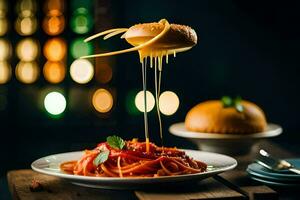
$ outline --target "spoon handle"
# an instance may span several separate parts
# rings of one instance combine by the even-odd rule
[[[295,168],[289,168],[288,170],[297,174],[300,174],[300,170]]]

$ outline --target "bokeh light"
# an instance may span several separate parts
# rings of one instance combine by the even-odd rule
[[[52,16],[51,12],[56,11],[58,11],[63,12],[64,10],[64,8],[65,0],[46,0],[44,3],[44,12],[46,13],[50,13]]]
[[[11,44],[5,39],[0,39],[0,61],[6,60],[10,58],[11,56],[12,51]]]
[[[12,74],[12,70],[10,64],[6,61],[0,61],[0,84],[4,84],[8,82],[10,79]]]
[[[43,23],[43,30],[49,35],[57,35],[63,32],[63,31],[65,27],[65,19],[63,15],[59,11],[55,10],[53,11],[57,11],[57,15],[56,13],[52,15],[49,14],[44,18]]]
[[[36,0],[19,0],[17,3],[16,8],[16,12],[17,10],[18,15],[25,16],[23,17],[31,16],[36,12],[37,8],[37,4]]]
[[[30,17],[18,17],[18,18],[15,23],[15,28],[18,34],[24,36],[28,35],[32,35],[37,29],[37,25],[38,25],[36,17],[28,16]]]
[[[96,80],[100,82],[101,83],[108,83],[112,78],[113,73],[112,69],[109,64],[105,63],[100,63],[102,64],[97,64],[96,67],[96,72],[95,74]]]
[[[21,82],[28,84],[30,84],[34,82],[38,79],[39,75],[39,70],[38,66],[36,62],[28,62],[20,61],[17,65],[15,70],[16,76],[17,79]]]
[[[66,68],[64,64],[61,62],[57,62],[47,61],[44,66],[43,71],[44,76],[47,81],[51,83],[59,83],[64,80],[66,72]]]
[[[7,12],[7,1],[5,0],[0,0],[0,17],[5,17],[5,16]]]
[[[179,99],[177,95],[174,92],[170,91],[166,91],[162,93],[159,98],[159,104],[160,112],[164,114],[165,115],[173,115],[177,110],[179,106]]]
[[[37,41],[31,38],[25,38],[18,43],[16,47],[16,52],[19,59],[23,61],[32,61],[36,59],[39,53],[39,45]]]
[[[113,105],[113,97],[111,93],[108,90],[104,89],[99,89],[93,94],[92,103],[93,105],[96,110],[101,113],[106,113],[110,111],[112,109]]]
[[[93,3],[95,2],[92,0],[72,0],[71,3],[71,10],[75,10],[79,8],[86,8],[88,10],[92,10],[94,5]]]
[[[140,112],[144,112],[145,108],[144,97],[144,93],[145,92],[142,91],[138,92],[138,93],[135,98],[135,104],[137,108]],[[149,112],[153,109],[155,104],[155,100],[153,95],[150,91],[146,91],[147,104],[146,108],[147,112]]]
[[[52,115],[59,115],[64,112],[64,111],[66,107],[66,100],[64,96],[61,93],[57,92],[51,92],[47,94],[44,100],[44,106],[47,112],[51,114]]]
[[[88,83],[93,77],[94,75],[94,68],[91,62],[86,59],[78,59],[74,61],[73,62],[70,67],[70,74],[72,79],[76,82],[82,84]]]
[[[44,55],[48,60],[53,61],[61,61],[66,55],[67,47],[66,43],[63,39],[59,38],[53,38],[48,40],[47,40],[45,44],[43,49]]]
[[[132,90],[128,92],[125,100],[126,112],[127,110],[128,114],[132,115],[136,115],[140,114],[140,112],[135,105],[135,99],[137,92],[136,90]]]
[[[0,36],[2,36],[6,34],[8,30],[8,22],[7,18],[3,17],[0,17]],[[0,11],[1,13],[1,9]]]
[[[71,42],[70,49],[71,54],[73,58],[78,58],[82,56],[87,55],[93,54],[93,47],[92,43],[88,42],[84,42],[84,38],[77,38]]]
[[[84,34],[90,32],[93,26],[93,19],[91,15],[86,8],[80,7],[74,11],[73,16],[72,16],[70,24],[71,24],[71,28],[75,33],[80,34]]]

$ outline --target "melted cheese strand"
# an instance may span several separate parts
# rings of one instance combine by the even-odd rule
[[[166,53],[166,64],[168,64],[168,50]]]
[[[162,71],[163,70],[159,71],[159,75],[158,84],[158,96],[160,96],[161,80],[161,77]]]
[[[147,101],[146,90],[147,92],[146,87],[147,87],[146,82],[146,74],[147,76],[146,72],[147,68],[146,66],[147,62],[146,64],[147,59],[143,59],[145,60],[145,64],[143,60],[142,65],[142,76],[143,86],[144,102],[144,123],[145,135],[146,141],[148,140],[148,143],[146,142],[146,152],[148,153],[149,151],[149,138],[148,125],[147,108]]]
[[[154,69],[155,77],[155,99],[156,103],[157,113],[159,124],[159,129],[160,137],[162,145],[163,147],[163,141],[162,124],[160,112],[159,102],[158,95],[159,97],[158,90],[159,90],[158,87],[157,72],[157,68],[160,68],[161,64],[162,66],[161,59],[162,58],[158,58],[158,67],[155,63]]]
[[[121,31],[117,31],[110,33],[103,37],[103,40],[106,40],[112,37],[121,33],[126,32],[126,30],[119,30]]]
[[[152,52],[152,50],[150,53],[150,68],[154,67],[153,66],[153,62]]]
[[[158,40],[167,33],[167,32],[170,28],[170,25],[167,20],[163,20],[165,26],[164,27],[163,31],[150,40],[140,45],[130,48],[122,50],[105,53],[91,55],[79,57],[81,58],[85,58],[100,57],[115,55],[119,54],[126,53],[134,51],[137,51],[148,46],[152,44]],[[141,63],[144,57],[141,53],[140,53],[140,61]]]
[[[98,37],[108,34],[112,32],[120,31],[122,30],[124,32],[128,30],[128,28],[114,28],[116,29],[111,29],[95,34],[85,39],[84,42],[87,42],[92,40]]]

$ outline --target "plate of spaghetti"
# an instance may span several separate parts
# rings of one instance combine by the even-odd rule
[[[178,183],[183,183],[187,181],[198,181],[214,175],[234,168],[237,164],[235,159],[225,155],[194,150],[187,150],[165,147],[160,147],[152,143],[140,142],[136,139],[125,141],[117,136],[109,136],[106,142],[99,143],[94,149],[81,151],[58,154],[47,156],[34,161],[31,166],[33,170],[41,173],[66,179],[74,184],[88,187],[112,189],[133,189],[149,187],[167,183],[169,184]]]

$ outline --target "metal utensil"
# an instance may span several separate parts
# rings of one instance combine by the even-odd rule
[[[293,172],[297,174],[300,174],[300,169],[296,169],[293,165],[285,160],[272,157],[269,153],[262,149],[259,152],[259,156],[257,157],[256,162],[266,168],[275,171],[282,172],[282,170],[287,170]]]

